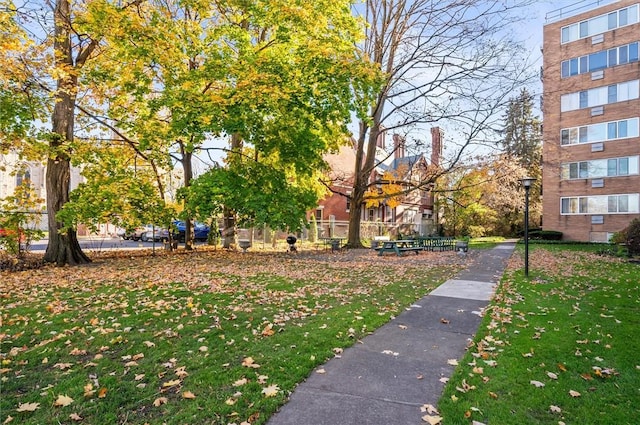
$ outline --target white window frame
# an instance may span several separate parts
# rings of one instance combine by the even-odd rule
[[[626,194],[618,194],[587,196],[582,196],[560,197],[560,215],[606,215],[629,214],[637,214],[640,210],[640,193],[630,193]],[[570,208],[568,212],[563,212],[563,206],[566,202]],[[612,211],[611,202],[615,202],[615,211]],[[625,211],[619,211],[621,207],[626,205]]]
[[[639,174],[640,156],[635,156],[608,158],[585,161],[578,161],[563,163],[561,165],[561,180],[603,179],[604,178],[623,177],[637,175]],[[609,174],[609,162],[616,160],[616,174]],[[627,174],[620,174],[621,161],[627,159]],[[572,167],[577,171],[577,177],[571,177]],[[580,174],[585,171],[586,175]]]
[[[560,29],[560,36],[561,44],[564,44],[590,37],[630,25],[638,23],[640,19],[640,4],[635,4],[630,6],[623,8],[582,21],[565,26]],[[620,23],[620,16],[622,11],[626,11],[627,20],[626,23]],[[616,14],[615,19],[615,23],[611,26],[609,19],[612,14]]]
[[[560,134],[560,145],[564,147],[568,146],[602,142],[638,137],[640,136],[640,117],[632,117],[630,118],[594,124],[584,126],[567,128],[561,129]],[[615,124],[615,137],[609,137],[609,127]],[[619,136],[622,123],[626,124],[626,135]],[[604,127],[604,138],[599,138],[594,136],[602,132],[602,127]],[[563,143],[563,136],[565,136],[569,143]],[[586,138],[581,138],[581,135],[586,135]]]
[[[638,99],[640,96],[640,80],[633,80],[620,83],[597,87],[577,92],[561,95],[561,112],[566,112],[625,101]],[[612,100],[611,93],[616,93]]]

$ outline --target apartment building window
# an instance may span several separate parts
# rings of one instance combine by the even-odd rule
[[[587,55],[574,58],[561,62],[561,77],[564,78],[581,74],[593,72],[616,66],[639,61],[639,42],[635,42],[629,44],[610,49],[597,52]]]
[[[631,6],[624,8],[605,14],[597,16],[581,22],[572,24],[561,28],[561,43],[563,44],[609,31],[639,22],[639,5],[636,4]]]
[[[640,118],[636,117],[622,120],[564,129],[561,130],[561,145],[568,145],[600,142],[639,136],[640,132]]]
[[[627,82],[606,86],[598,87],[583,91],[566,94],[561,96],[561,112],[565,112],[625,101],[629,100],[638,99],[640,92],[640,80],[633,80]]]
[[[609,177],[636,175],[639,173],[639,156],[626,157],[603,159],[565,163],[561,164],[561,178],[564,180],[579,179],[595,179]]]
[[[560,198],[560,213],[564,215],[589,214],[626,214],[631,213],[635,214],[639,211],[638,202],[640,195],[636,193],[628,193],[630,194],[612,195],[586,196],[577,196]]]
[[[604,214],[629,213],[639,213],[639,206],[640,194],[621,194],[611,195],[589,196],[561,197],[561,215],[591,214],[604,215]]]

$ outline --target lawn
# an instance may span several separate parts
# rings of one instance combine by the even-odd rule
[[[514,255],[491,306],[487,309],[479,332],[459,367],[449,381],[438,406],[444,424],[582,424],[640,424],[640,265],[616,258],[598,255],[589,247],[554,245],[532,245],[530,255],[530,280],[523,277],[522,246],[518,247],[521,255]]]
[[[327,252],[273,253],[236,253],[203,250],[193,253],[142,255],[133,252],[113,258],[99,257],[89,266],[40,269],[0,274],[0,361],[0,423],[33,424],[264,424],[291,392],[315,368],[371,332],[451,276],[459,268],[456,253],[422,253],[418,256],[376,256],[373,251],[361,250],[332,254]]]

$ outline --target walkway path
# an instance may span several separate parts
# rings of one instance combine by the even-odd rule
[[[270,425],[423,424],[421,406],[428,404],[436,406],[444,386],[440,379],[451,375],[454,367],[448,364],[449,359],[462,359],[468,342],[479,328],[481,310],[487,306],[502,275],[515,246],[514,242],[506,242],[490,250],[480,251],[472,264],[413,305],[407,310],[363,340],[322,366],[324,373],[315,372],[296,388],[288,403],[269,420]]]

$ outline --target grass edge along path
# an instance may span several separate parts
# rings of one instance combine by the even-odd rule
[[[462,424],[560,424],[630,424],[637,424],[640,417],[640,341],[638,333],[640,321],[640,266],[621,259],[597,255],[588,251],[589,247],[535,245],[530,253],[530,280],[526,280],[523,274],[522,246],[514,255],[470,347],[446,386],[438,406],[443,425]]]

